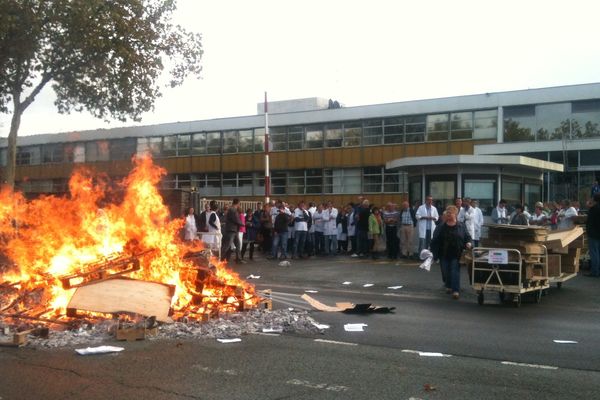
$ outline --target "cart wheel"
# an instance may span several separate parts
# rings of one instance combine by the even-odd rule
[[[483,291],[480,291],[478,294],[477,300],[479,305],[483,305],[484,303],[484,296]]]
[[[505,292],[498,292],[499,296],[499,300],[501,303],[505,301]]]
[[[519,294],[515,294],[513,300],[513,305],[518,308],[521,304],[521,295]]]
[[[561,289],[562,286],[562,282],[557,282],[557,288],[560,289]]]
[[[540,303],[541,301],[542,294],[542,290],[540,290],[535,292],[535,299],[534,297],[535,303]]]

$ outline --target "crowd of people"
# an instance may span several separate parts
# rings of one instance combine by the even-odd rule
[[[468,198],[456,198],[454,203],[441,212],[434,206],[432,196],[427,196],[424,203],[410,205],[408,201],[403,201],[399,207],[391,202],[381,207],[373,204],[367,199],[359,197],[357,202],[335,207],[330,200],[319,204],[301,201],[293,205],[279,199],[266,204],[259,203],[255,209],[242,210],[238,199],[220,209],[216,201],[211,201],[199,215],[191,207],[185,218],[184,235],[186,240],[196,240],[199,236],[206,246],[220,249],[221,258],[228,261],[234,254],[236,263],[244,263],[248,253],[248,259],[252,261],[257,250],[270,260],[300,259],[317,256],[324,257],[340,255],[374,259],[385,257],[391,260],[402,258],[418,259],[422,251],[430,249],[435,260],[440,260],[442,276],[448,292],[458,299],[460,277],[459,260],[463,250],[478,246],[481,238],[484,217],[477,200]],[[509,209],[505,200],[500,200],[491,212],[491,222],[499,224],[530,225],[547,226],[552,229],[562,229],[572,227],[579,210],[566,199],[559,203],[537,203],[531,213],[522,205],[518,204]],[[592,273],[599,274],[595,268]]]

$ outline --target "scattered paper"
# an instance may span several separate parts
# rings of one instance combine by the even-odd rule
[[[559,344],[575,344],[579,343],[577,341],[569,340],[556,340],[556,339],[552,341]]]
[[[261,276],[259,276],[251,274],[252,275],[249,275],[245,278],[248,279],[260,279]]]
[[[423,249],[420,254],[420,259],[425,261],[419,266],[419,268],[424,269],[428,271],[430,271],[432,262],[433,262],[433,255],[430,250],[424,249]]]
[[[239,342],[243,341],[239,338],[233,338],[231,339],[216,339],[221,343],[231,343]]]
[[[364,327],[368,326],[367,324],[359,323],[355,324],[345,324],[344,327],[345,331],[352,332],[360,332],[364,331]]]
[[[289,261],[285,260],[277,264],[282,267],[287,267],[291,266],[291,263]]]
[[[313,322],[313,324],[317,329],[321,329],[321,330],[325,329],[329,329],[330,327],[329,325],[316,323],[317,322]]]
[[[419,352],[419,355],[425,357],[444,357],[446,356],[442,353],[436,352]]]
[[[401,289],[404,286],[391,286],[386,288],[393,290]]]
[[[263,328],[262,331],[264,333],[282,333],[283,331],[283,329],[281,328]]]
[[[124,348],[122,347],[110,346],[99,346],[97,347],[88,347],[84,349],[75,349],[76,352],[81,355],[103,354],[106,353],[119,352],[124,350]]]
[[[366,283],[368,284],[364,284],[363,287],[371,287],[375,285],[371,283]]]
[[[353,283],[352,282],[346,281],[341,284],[345,285],[349,285]]]
[[[318,293],[318,291],[316,290],[305,290],[306,293]]]
[[[294,308],[290,307],[289,306],[288,311],[294,311]]]

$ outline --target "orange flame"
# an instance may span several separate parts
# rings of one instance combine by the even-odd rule
[[[81,169],[75,172],[69,182],[69,197],[45,196],[28,202],[21,193],[5,190],[0,193],[0,249],[16,266],[2,275],[3,281],[20,282],[23,288],[47,287],[50,295],[49,308],[58,314],[63,314],[73,291],[64,289],[57,277],[80,272],[87,265],[128,251],[128,247],[134,246],[136,254],[144,253],[139,257],[140,269],[128,275],[134,278],[174,285],[176,289],[172,305],[175,312],[182,314],[189,309],[193,296],[202,297],[202,305],[194,311],[203,312],[207,310],[228,311],[235,309],[232,305],[247,301],[256,304],[253,286],[243,281],[217,261],[215,276],[222,284],[244,288],[243,294],[235,296],[221,288],[204,285],[202,293],[197,293],[194,262],[183,258],[191,248],[182,242],[178,234],[183,224],[182,219],[172,219],[156,187],[166,172],[163,168],[154,165],[150,157],[134,158],[134,168],[126,178],[114,185],[104,176],[95,175],[89,170]]]

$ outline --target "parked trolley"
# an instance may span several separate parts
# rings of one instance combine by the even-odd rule
[[[484,292],[489,291],[498,293],[501,303],[509,299],[512,295],[512,303],[518,308],[521,304],[522,298],[526,293],[531,293],[536,303],[541,302],[542,291],[549,287],[548,266],[548,253],[545,246],[541,246],[542,251],[537,251],[541,254],[524,254],[521,250],[513,248],[499,248],[477,247],[473,249],[470,275],[472,288],[477,292],[479,306],[484,304]]]

